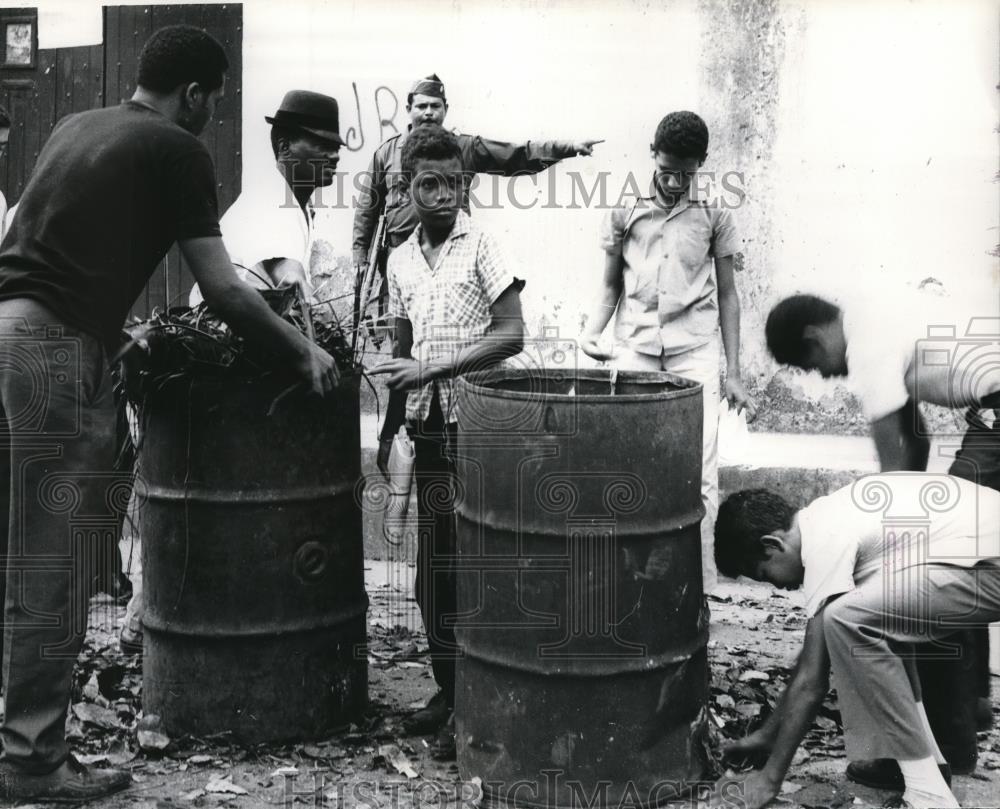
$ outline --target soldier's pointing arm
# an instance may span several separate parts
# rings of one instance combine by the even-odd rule
[[[543,141],[528,141],[521,143],[510,143],[488,139],[479,136],[459,135],[466,167],[474,172],[509,176],[538,173],[566,158],[576,156],[581,151],[577,142],[561,140]]]

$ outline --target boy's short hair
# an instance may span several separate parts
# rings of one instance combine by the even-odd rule
[[[680,158],[696,158],[702,160],[706,157],[709,140],[708,128],[703,119],[694,112],[686,111],[675,111],[666,116],[658,123],[653,142],[653,151],[674,155]]]
[[[201,29],[190,25],[170,25],[155,31],[143,46],[138,63],[137,84],[143,88],[158,93],[169,93],[179,86],[197,83],[209,92],[219,88],[229,67],[229,62],[222,45],[213,37]]]
[[[8,112],[6,108],[2,105],[0,105],[0,128],[9,128],[12,126],[12,122]]]
[[[786,530],[791,527],[794,516],[797,510],[782,497],[765,489],[751,489],[737,492],[729,496],[720,506],[715,527],[715,559],[719,571],[725,575],[734,578],[740,575],[754,577],[757,565],[765,559],[765,547],[761,540],[763,536],[776,530]]]
[[[406,182],[410,181],[417,165],[420,160],[445,160],[454,158],[462,162],[462,153],[457,137],[451,132],[436,124],[429,124],[414,128],[407,136],[401,151],[401,166]]]
[[[777,304],[768,315],[765,328],[766,341],[770,352],[778,363],[804,368],[806,361],[806,347],[803,336],[806,327],[824,325],[836,320],[840,313],[839,307],[817,296],[805,294],[798,294],[784,299]]]

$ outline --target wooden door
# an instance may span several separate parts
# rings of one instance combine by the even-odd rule
[[[103,11],[103,44],[93,46],[37,50],[32,66],[0,66],[0,101],[8,110],[13,123],[7,152],[0,160],[0,188],[11,206],[19,199],[41,149],[57,121],[71,113],[119,103],[134,92],[138,56],[145,41],[154,30],[165,25],[183,23],[204,28],[222,43],[230,60],[226,96],[202,138],[213,157],[216,166],[220,212],[225,211],[240,193],[242,161],[242,5],[228,3],[222,4],[105,7]],[[174,247],[132,309],[135,316],[146,317],[156,308],[184,301],[193,281]],[[0,9],[0,34],[7,20],[33,20],[37,31],[37,8]]]

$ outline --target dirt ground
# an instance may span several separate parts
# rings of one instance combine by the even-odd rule
[[[245,748],[221,736],[210,739],[173,739],[163,751],[140,749],[135,728],[140,717],[141,667],[139,660],[122,656],[115,637],[124,615],[124,607],[100,597],[93,603],[89,638],[80,662],[68,727],[75,747],[86,762],[131,768],[136,783],[127,793],[88,805],[102,809],[177,809],[181,807],[340,807],[464,809],[476,805],[476,786],[460,782],[457,766],[432,760],[426,738],[400,736],[400,720],[435,692],[416,606],[410,594],[413,569],[405,563],[368,561],[365,575],[371,602],[369,614],[369,709],[362,723],[310,744]],[[712,600],[710,655],[712,670],[711,716],[723,737],[738,737],[772,705],[794,661],[804,628],[804,612],[792,596],[755,583],[725,582]],[[776,807],[878,807],[890,795],[846,782],[843,744],[835,698],[831,694],[795,760]],[[980,736],[980,766],[974,775],[956,778],[954,789],[963,806],[1000,807],[1000,731]],[[391,762],[411,767],[410,777],[397,771]]]

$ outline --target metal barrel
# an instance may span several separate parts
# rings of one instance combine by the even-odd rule
[[[460,651],[456,700],[456,737],[460,772],[464,779],[482,778],[486,799],[502,805],[549,807],[655,805],[679,794],[686,783],[703,777],[707,762],[707,612],[703,597],[700,544],[702,414],[701,385],[669,374],[558,370],[497,370],[470,374],[459,382],[457,515],[458,521],[456,634]]]
[[[230,733],[247,743],[316,738],[362,713],[367,703],[366,617],[368,601],[364,586],[361,511],[354,492],[360,475],[359,377],[348,377],[326,398],[300,393],[277,399],[286,383],[268,378],[252,381],[178,380],[155,392],[145,409],[138,484],[145,499],[140,511],[146,603],[143,712],[159,714],[169,735]]]

